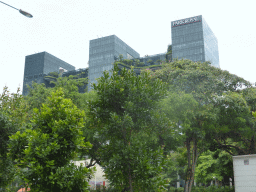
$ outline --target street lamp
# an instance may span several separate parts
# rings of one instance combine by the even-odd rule
[[[33,16],[31,14],[20,9],[18,9],[5,3],[1,1],[0,2],[1,3],[2,3],[13,8],[17,10],[23,15],[29,18],[32,18]]]

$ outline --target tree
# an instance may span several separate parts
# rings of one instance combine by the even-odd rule
[[[162,68],[154,73],[155,78],[159,78],[168,83],[169,85],[169,89],[177,92],[182,91],[193,95],[193,97],[198,104],[198,108],[193,111],[193,117],[191,121],[181,122],[181,126],[183,127],[182,131],[185,137],[185,145],[187,148],[187,153],[188,167],[187,171],[185,191],[190,192],[192,187],[197,160],[200,153],[207,150],[208,144],[205,135],[215,128],[214,124],[216,119],[216,112],[214,109],[214,96],[220,96],[227,91],[234,91],[243,85],[250,86],[250,83],[243,79],[220,69],[210,66],[208,62],[202,63],[195,63],[189,60],[175,60],[174,62],[165,64]]]
[[[66,98],[71,99],[74,104],[80,109],[83,109],[85,104],[84,98],[86,94],[80,93],[78,87],[85,85],[87,83],[87,79],[84,78],[76,79],[78,77],[72,76],[68,76],[70,77],[59,77],[54,81],[50,82],[55,85],[54,87],[50,87],[46,88],[45,84],[38,84],[34,82],[30,88],[29,86],[29,92],[27,96],[25,96],[25,100],[29,103],[29,107],[30,111],[34,108],[38,108],[39,109],[49,96],[50,96],[51,92],[58,90],[60,88],[62,88],[64,93],[64,98]]]
[[[10,158],[9,159],[7,155],[8,151],[9,136],[10,136],[17,131],[10,119],[5,115],[1,112],[0,113],[0,158],[0,188],[5,188],[12,180],[14,176],[15,171],[14,168],[13,163]]]
[[[92,84],[98,96],[98,100],[90,103],[90,118],[91,120],[90,127],[94,132],[96,138],[101,141],[101,145],[96,153],[100,156],[100,163],[103,167],[106,175],[111,184],[121,191],[157,191],[163,183],[161,180],[161,174],[164,163],[163,149],[159,144],[159,138],[157,133],[172,132],[170,123],[165,116],[157,116],[154,110],[158,100],[164,96],[166,85],[159,80],[153,80],[148,72],[144,71],[137,77],[132,68],[130,71],[123,68],[120,72],[118,66],[120,60],[114,64],[111,77],[106,70],[98,80],[98,84]],[[161,122],[161,126],[156,125]]]
[[[167,51],[166,56],[165,54],[166,60],[168,62],[172,61],[172,45],[169,45]]]
[[[91,146],[89,142],[84,142],[81,129],[83,125],[84,112],[80,110],[74,105],[70,99],[65,99],[63,90],[60,89],[51,93],[51,97],[47,98],[46,103],[42,105],[41,110],[35,108],[31,124],[26,125],[27,126],[24,132],[19,131],[10,137],[10,157],[18,163],[17,165],[21,168],[28,168],[28,171],[23,172],[23,169],[19,169],[19,173],[21,176],[28,184],[33,191],[43,191],[47,192],[56,191],[87,191],[88,182],[86,180],[92,172],[83,166],[77,166],[69,162],[82,150],[88,150]]]
[[[200,155],[195,173],[195,176],[197,183],[207,183],[211,182],[214,178],[218,181],[224,181],[224,182],[220,184],[229,185],[229,178],[233,178],[233,163],[232,156],[226,152],[224,151],[218,150],[214,152],[213,152],[209,150]]]
[[[31,89],[30,87],[28,95],[24,97],[27,103],[29,103],[28,108],[28,113],[32,118],[33,110],[34,108],[41,109],[42,104],[46,102],[47,98],[51,95],[51,93],[59,89],[61,87],[64,93],[64,98],[69,99],[71,99],[74,104],[80,109],[85,111],[87,114],[88,108],[89,100],[93,100],[97,99],[97,95],[95,91],[91,90],[90,92],[80,93],[79,94],[78,86],[80,85],[78,79],[73,79],[76,77],[70,76],[68,77],[61,77],[57,78],[55,82],[52,82],[56,85],[53,87],[48,87],[46,88],[45,84],[41,84],[33,83]],[[85,141],[89,141],[93,143],[92,150],[91,149],[90,152],[95,151],[98,146],[97,143],[93,136],[95,134],[91,130],[86,128],[86,126],[83,126],[83,136],[85,137]],[[86,166],[87,168],[91,167],[95,165],[95,161],[98,157],[97,155],[95,156],[91,154],[90,156],[92,157],[91,162]],[[87,154],[86,150],[83,154],[83,152],[78,156],[80,156],[82,160]],[[84,116],[85,121],[88,125],[87,121],[86,116]]]
[[[27,120],[27,114],[26,112],[27,106],[18,88],[17,93],[10,93],[7,87],[4,87],[1,95],[0,96],[0,152],[0,187],[6,188],[10,184],[14,178],[15,172],[14,162],[8,157],[9,148],[8,147],[9,141],[9,137],[24,126]]]
[[[169,182],[169,189],[172,187],[176,187],[178,181],[179,182],[182,180],[184,180],[186,171],[186,156],[187,158],[186,152],[186,148],[182,147],[178,147],[175,151],[171,151],[167,157],[168,157],[167,161],[167,165],[164,169],[164,178],[167,178]]]
[[[0,96],[0,111],[4,113],[6,115],[13,121],[14,125],[18,127],[22,127],[26,122],[28,118],[27,109],[28,109],[28,105],[24,98],[20,92],[20,89],[18,88],[16,93],[10,93],[8,89],[8,87],[4,87],[3,90],[2,94]]]
[[[148,62],[146,63],[150,63],[148,64],[152,65],[154,64],[154,61],[150,59],[146,61]]]
[[[175,144],[179,147],[183,147],[184,143],[186,144],[188,141],[188,136],[189,134],[192,139],[196,137],[194,137],[191,132],[192,127],[191,129],[192,122],[196,119],[196,115],[195,111],[199,111],[199,105],[197,101],[196,101],[191,93],[186,93],[182,91],[170,90],[167,95],[160,103],[161,108],[164,113],[168,116],[175,125],[176,129],[175,130],[177,135],[176,136],[178,142]],[[193,156],[191,157],[191,153],[189,148],[188,150],[188,145],[186,145],[186,149],[187,149],[186,153],[187,159],[188,162],[186,166],[183,165],[183,170],[182,170],[179,165],[176,170],[182,173],[184,169],[186,173],[185,178],[183,176],[183,179],[187,179],[188,175],[191,174],[189,170],[194,171],[195,169],[194,165],[197,158]],[[198,134],[199,134],[199,130],[194,130]],[[178,148],[180,150],[184,148]]]
[[[212,148],[218,148],[224,150],[232,155],[243,155],[252,154],[256,153],[255,133],[256,125],[255,119],[252,114],[255,109],[256,96],[256,92],[254,88],[248,88],[235,92],[226,92],[220,97],[215,97],[215,104],[214,104],[218,118],[215,125],[216,128],[210,133],[212,138],[214,135],[214,143],[212,144]]]

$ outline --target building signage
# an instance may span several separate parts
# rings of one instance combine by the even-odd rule
[[[179,26],[182,25],[191,23],[200,22],[201,21],[199,17],[200,16],[198,16],[194,17],[185,19],[182,19],[177,21],[173,21],[172,26],[173,27]]]

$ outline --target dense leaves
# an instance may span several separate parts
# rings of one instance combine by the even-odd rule
[[[15,172],[13,165],[13,163],[10,158],[9,159],[7,155],[8,151],[9,136],[10,136],[15,133],[16,129],[10,119],[11,118],[9,118],[1,112],[0,113],[0,187],[5,187],[9,184],[13,177]]]
[[[232,156],[226,152],[218,150],[214,152],[212,152],[208,150],[201,155],[198,160],[198,163],[195,174],[196,181],[199,183],[210,183],[213,179],[216,181],[222,181],[226,183],[220,183],[218,184],[229,185],[229,178],[233,178],[233,167]]]
[[[24,125],[27,119],[27,115],[26,110],[27,106],[23,98],[20,94],[20,92],[18,88],[17,93],[10,93],[7,87],[4,87],[2,94],[0,96],[0,187],[5,187],[7,186],[13,181],[15,173],[14,163],[8,156],[9,149],[8,147],[9,141],[9,137],[13,134]]]
[[[190,111],[191,117],[188,116],[189,112],[188,107],[184,107],[184,110],[174,110],[179,114],[170,116],[170,119],[176,116],[181,122],[182,131],[184,135],[185,145],[187,149],[187,155],[188,165],[186,179],[185,191],[190,192],[192,187],[197,160],[199,155],[204,151],[206,151],[213,140],[212,133],[219,121],[220,120],[218,110],[215,105],[216,97],[221,97],[226,91],[236,91],[239,87],[246,86],[250,86],[250,83],[241,78],[220,69],[210,66],[209,62],[201,63],[196,63],[189,60],[175,60],[174,62],[165,64],[162,69],[154,72],[154,77],[159,78],[168,83],[170,91],[178,93],[183,92],[191,95],[197,104],[197,107],[191,108],[193,112],[192,114]],[[172,97],[171,100],[176,99],[172,104],[168,105],[170,109],[168,114],[173,114],[173,108],[177,108],[178,98]],[[191,100],[188,106],[193,106],[192,101],[194,100]],[[181,102],[181,106],[187,102],[186,100]],[[225,114],[222,118],[225,119]]]
[[[159,80],[153,80],[148,72],[143,72],[137,77],[133,70],[126,70],[124,67],[120,72],[117,66],[119,61],[115,63],[111,77],[108,72],[104,72],[103,76],[98,80],[98,84],[93,85],[99,99],[90,103],[90,119],[94,119],[92,128],[98,134],[94,135],[104,141],[98,151],[101,155],[101,162],[104,168],[106,176],[115,187],[121,191],[155,191],[160,190],[160,185],[164,184],[160,174],[164,163],[164,159],[162,147],[159,143],[159,132],[162,128],[162,133],[167,132],[172,132],[171,125],[167,118],[161,119],[154,111],[156,108],[158,100],[163,97],[166,89],[166,85]],[[167,126],[156,126],[160,121]]]
[[[71,100],[62,98],[64,95],[61,89],[51,93],[51,97],[47,98],[46,103],[42,106],[40,112],[38,109],[34,109],[32,124],[27,126],[26,130],[22,133],[19,131],[15,134],[11,136],[10,145],[10,155],[17,162],[19,167],[24,168],[28,168],[27,172],[20,171],[21,176],[29,185],[33,191],[70,191],[73,189],[77,189],[77,191],[86,191],[88,184],[85,180],[91,172],[85,167],[77,167],[69,162],[77,155],[80,150],[86,150],[92,146],[88,143],[84,142],[81,129],[83,125],[84,112],[80,110],[73,104]]]
[[[0,153],[0,186],[6,186],[12,179],[15,171],[34,191],[86,191],[88,186],[87,180],[91,177],[91,170],[87,169],[97,163],[102,166],[111,186],[115,187],[117,191],[165,191],[167,180],[173,187],[178,180],[177,174],[186,180],[185,191],[191,191],[195,175],[197,182],[208,183],[214,177],[224,184],[228,184],[229,177],[233,177],[230,155],[249,154],[255,153],[255,127],[256,91],[247,81],[228,72],[211,66],[207,63],[197,63],[187,60],[176,60],[170,63],[163,64],[161,69],[157,71],[141,71],[141,75],[136,75],[133,70],[121,69],[117,66],[134,65],[139,65],[139,60],[125,60],[120,56],[110,73],[105,71],[102,77],[98,79],[98,83],[93,85],[94,90],[83,94],[78,92],[78,87],[84,84],[86,79],[63,78],[55,76],[53,82],[55,86],[46,88],[43,84],[33,84],[28,95],[23,98],[19,93],[10,94],[6,87],[0,98],[0,140],[1,146]],[[83,158],[91,158],[91,163],[86,167],[81,166],[77,167],[70,161],[78,157]],[[171,45],[167,52],[171,56]]]

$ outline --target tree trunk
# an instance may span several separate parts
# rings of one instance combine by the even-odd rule
[[[197,142],[196,138],[193,138],[193,143],[194,145],[192,155],[192,168],[190,178],[189,188],[188,191],[191,192],[192,188],[192,185],[194,181],[194,177],[196,165],[198,157],[197,146]]]
[[[195,170],[198,157],[197,142],[196,138],[193,138],[193,143],[192,156],[192,160],[191,157],[191,140],[189,139],[186,140],[187,154],[188,164],[188,168],[186,178],[184,192],[191,192],[194,179]]]
[[[130,192],[133,192],[132,181],[132,177],[130,167],[130,162],[128,166],[129,170],[129,174],[128,172],[129,176],[129,184]]]
[[[186,179],[185,183],[184,192],[189,192],[188,189],[189,188],[190,176],[191,165],[190,156],[191,158],[190,153],[190,146],[191,142],[190,144],[190,139],[186,139],[187,154],[188,166],[187,172],[186,175]]]

